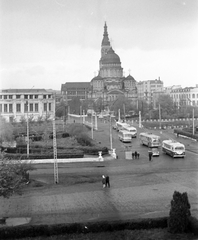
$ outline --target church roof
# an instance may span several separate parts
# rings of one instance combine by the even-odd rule
[[[104,57],[100,60],[102,60],[102,64],[107,64],[111,63],[110,64],[114,63],[119,64],[121,63],[120,60],[119,56],[118,56],[112,48],[112,46],[108,51],[106,55],[104,55]]]
[[[102,80],[103,78],[99,75],[95,77],[91,80]]]
[[[131,80],[135,81],[135,80],[130,74],[124,79],[127,80]]]

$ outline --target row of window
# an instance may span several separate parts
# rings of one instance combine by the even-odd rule
[[[190,98],[191,94],[173,94],[173,98]],[[192,94],[192,98],[198,98],[198,94]]]
[[[24,104],[24,112],[37,112],[39,111],[39,107],[38,103],[31,103],[29,104]],[[0,112],[8,113],[12,113],[13,111],[13,104],[0,104]],[[52,109],[51,103],[44,103],[43,106],[44,111],[51,111]],[[23,104],[16,104],[16,112],[19,113],[21,112],[21,105]]]
[[[21,99],[22,97],[23,96],[24,96],[24,99],[38,99],[39,94],[38,96],[38,94],[34,95],[23,95],[18,94],[17,96],[16,94],[16,99]],[[13,96],[15,95],[0,95],[0,99],[6,99],[4,100],[9,99],[13,99]],[[52,97],[51,93],[50,95],[43,95],[43,99],[51,99]]]

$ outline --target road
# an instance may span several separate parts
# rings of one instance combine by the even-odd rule
[[[47,188],[42,188],[38,191],[39,188],[29,192],[28,191],[22,196],[15,195],[8,200],[0,199],[0,213],[5,213],[9,216],[28,216],[32,217],[32,224],[70,222],[81,222],[108,219],[122,219],[140,217],[151,217],[168,215],[170,208],[170,201],[175,190],[182,192],[187,192],[191,206],[191,214],[198,217],[198,155],[196,151],[189,151],[192,144],[196,150],[198,145],[190,140],[179,139],[189,146],[184,159],[174,159],[160,152],[160,157],[155,157],[151,163],[148,159],[148,148],[139,144],[138,138],[132,140],[132,149],[140,152],[140,159],[136,160],[125,160],[126,144],[121,143],[118,139],[117,132],[113,130],[113,145],[118,155],[118,159],[96,163],[75,163],[59,164],[59,174],[60,178],[66,175],[76,177],[80,175],[87,176],[96,176],[99,180],[102,174],[106,174],[110,175],[111,189],[102,189],[100,180],[92,183],[78,184],[67,186],[63,182],[58,185],[53,185]],[[38,165],[38,170],[31,172],[31,177],[43,181],[49,181],[50,176],[53,183],[53,165]],[[105,146],[109,146],[109,123],[98,122],[98,131],[94,131],[94,138]],[[163,138],[174,138],[173,132],[166,131],[156,131],[154,132]],[[143,129],[138,129],[138,133],[145,130]]]

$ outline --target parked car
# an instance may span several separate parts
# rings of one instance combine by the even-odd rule
[[[160,155],[159,150],[158,148],[152,148],[152,156],[159,156]]]

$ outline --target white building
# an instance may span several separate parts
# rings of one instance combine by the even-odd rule
[[[170,91],[170,95],[178,107],[181,106],[198,106],[198,85],[195,86],[197,87],[190,87],[174,89],[172,89],[171,93]]]
[[[0,115],[6,119],[6,120],[11,122],[14,121],[19,121],[23,118],[30,118],[30,117],[36,120],[41,117],[44,119],[45,117],[52,119],[54,115],[54,102],[53,91],[49,91],[44,89],[3,89],[5,90],[0,90]]]
[[[153,80],[141,81],[137,83],[138,97],[138,99],[143,99],[149,104],[154,104],[155,100],[155,96],[153,95],[159,95],[164,92],[163,91],[164,87],[163,86],[163,81],[160,80],[160,77],[159,79]]]

